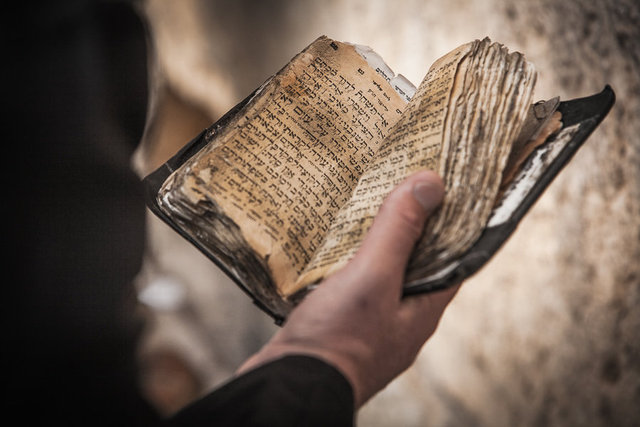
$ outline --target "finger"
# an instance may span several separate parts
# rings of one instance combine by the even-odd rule
[[[429,171],[422,171],[413,175],[391,192],[382,205],[360,249],[354,258],[354,263],[374,274],[394,278],[399,282],[403,280],[406,267],[410,254],[417,240],[422,233],[425,221],[430,213],[440,204],[444,195],[444,187],[441,179],[436,173]]]

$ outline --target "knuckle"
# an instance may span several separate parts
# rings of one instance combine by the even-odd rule
[[[409,233],[413,236],[417,237],[421,234],[424,227],[424,219],[422,215],[414,210],[398,210],[396,213],[398,221],[401,223],[403,228]]]

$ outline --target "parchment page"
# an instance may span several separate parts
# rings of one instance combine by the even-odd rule
[[[535,68],[518,52],[509,53],[505,47],[487,39],[473,45],[473,50],[465,60],[456,79],[452,94],[456,107],[450,110],[443,138],[440,172],[445,184],[446,195],[441,208],[428,221],[422,238],[418,243],[409,264],[406,280],[410,282],[430,274],[461,255],[479,238],[493,210],[512,145],[520,132],[532,99],[536,78]]]
[[[406,106],[406,102],[365,61],[352,46],[321,37],[297,57],[265,86],[241,119],[221,133],[208,149],[197,155],[175,173],[180,177],[162,191],[180,194],[192,204],[213,203],[217,211],[239,227],[246,242],[268,266],[280,294],[285,297],[296,291],[293,284],[323,240],[340,207],[347,201],[358,179],[372,160],[381,143]],[[195,236],[208,230],[193,230]]]
[[[354,255],[371,224],[383,200],[392,189],[415,171],[426,168],[438,170],[443,129],[450,102],[450,95],[460,61],[471,48],[471,43],[460,47],[441,58],[433,64],[408,106],[403,116],[393,128],[381,147],[374,161],[360,179],[351,198],[339,212],[323,244],[311,261],[298,281],[299,288],[313,283],[339,269]]]

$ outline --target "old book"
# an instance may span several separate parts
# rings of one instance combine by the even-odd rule
[[[281,323],[295,305],[323,279],[345,265],[358,248],[386,194],[413,172],[425,168],[436,170],[445,179],[446,200],[427,223],[406,272],[405,295],[445,288],[473,274],[498,250],[533,203],[607,113],[614,102],[614,93],[608,85],[599,95],[560,103],[559,98],[534,102],[535,69],[523,56],[487,39],[466,43],[434,62],[418,89],[401,75],[397,75],[368,47],[339,42],[323,36],[317,39],[264,84],[145,179],[149,208],[224,270],[265,311]]]

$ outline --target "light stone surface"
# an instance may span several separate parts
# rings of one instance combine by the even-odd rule
[[[473,0],[393,1],[247,1],[149,0],[146,8],[157,49],[154,73],[160,108],[136,161],[141,172],[147,171],[250,92],[320,34],[373,47],[394,70],[418,84],[434,59],[463,43],[487,36],[525,54],[540,70],[536,98],[575,98],[600,91],[608,82],[617,93],[617,102],[608,117],[546,192],[494,260],[475,277],[467,281],[445,315],[436,335],[427,343],[415,365],[365,406],[358,417],[361,426],[633,426],[640,421],[640,3],[636,0],[557,1]],[[205,385],[203,392],[225,380],[237,366],[276,330],[271,321],[206,259],[150,215],[149,260],[138,284],[142,287],[159,274],[177,278],[186,289],[187,305],[176,311],[155,313],[144,351],[168,347],[180,352]]]

